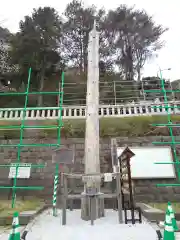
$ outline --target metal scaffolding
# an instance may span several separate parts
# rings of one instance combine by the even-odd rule
[[[13,181],[11,186],[0,186],[0,190],[7,189],[12,189],[12,208],[16,207],[15,206],[16,194],[16,190],[22,189],[31,190],[41,190],[44,188],[41,186],[18,186],[17,184],[17,180],[19,177],[24,178],[20,176],[23,168],[42,168],[45,166],[41,164],[39,165],[34,165],[27,163],[26,164],[22,163],[22,157],[21,152],[22,154],[23,147],[59,147],[61,143],[61,138],[62,116],[63,93],[64,77],[64,73],[62,73],[61,85],[61,89],[57,92],[30,92],[30,88],[31,74],[32,71],[31,68],[29,69],[28,80],[26,90],[25,92],[10,92],[8,93],[0,92],[0,96],[6,96],[10,95],[13,96],[17,95],[21,95],[25,96],[25,100],[24,105],[23,112],[20,125],[19,126],[15,125],[0,126],[0,129],[11,130],[15,129],[20,131],[20,135],[19,142],[18,144],[0,144],[1,149],[2,148],[17,148],[17,159],[15,163],[13,163],[6,165],[0,165],[0,167],[7,167],[11,169],[14,168],[15,170],[11,177]],[[29,95],[33,95],[41,95],[39,94],[47,95],[58,95],[59,102],[58,107],[59,116],[58,120],[57,125],[42,125],[34,126],[26,124],[27,109],[28,99]],[[53,144],[49,143],[39,143],[27,144],[23,143],[24,137],[24,130],[26,129],[57,129],[57,143]],[[32,107],[31,110],[37,109],[36,107]],[[53,108],[49,107],[50,111]]]

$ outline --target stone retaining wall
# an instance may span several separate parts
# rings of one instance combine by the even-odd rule
[[[44,190],[40,191],[30,190],[18,190],[19,195],[25,196],[28,195],[40,195],[47,199],[51,199],[55,166],[55,164],[52,159],[53,152],[53,148],[45,147],[23,147],[21,154],[21,161],[23,162],[37,164],[45,164],[45,169],[32,169],[31,178],[26,180],[20,180],[19,178],[17,184],[20,186],[45,186]],[[156,187],[156,183],[177,183],[177,181],[167,180],[159,180],[154,179],[152,180],[134,180],[134,196],[136,201],[150,202],[151,201],[162,201],[167,202],[167,200],[171,200],[171,201],[180,199],[180,187]],[[62,139],[62,143],[65,147],[70,148],[74,145],[75,153],[75,160],[73,164],[67,168],[63,167],[65,171],[70,171],[82,173],[84,169],[84,139]],[[152,141],[168,141],[169,137],[143,137],[139,138],[117,138],[118,145],[121,146],[127,145],[130,146],[152,146]],[[110,155],[111,151],[111,142],[110,138],[108,139],[101,139],[100,149],[101,171],[103,172],[110,171],[111,159]],[[0,163],[5,164],[16,161],[17,157],[17,152],[16,148],[0,148]],[[0,186],[8,186],[12,184],[8,177],[8,168],[0,168]],[[24,139],[23,142],[24,144],[45,143],[56,143],[56,139],[48,139],[43,138],[39,139]],[[19,140],[4,140],[0,139],[0,144],[15,144],[19,143]],[[6,194],[11,192],[8,190],[2,190],[0,189],[2,197],[8,195]]]

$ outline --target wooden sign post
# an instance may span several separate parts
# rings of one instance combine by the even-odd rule
[[[134,208],[133,192],[132,185],[131,172],[130,163],[130,159],[135,155],[127,146],[123,151],[119,157],[121,180],[122,186],[122,190],[124,186],[123,187],[124,180],[126,181],[127,179],[129,191],[129,196],[128,207],[131,212],[132,220],[133,225],[135,223]],[[122,204],[124,209],[127,207],[125,207],[124,194],[122,194],[123,202]],[[125,177],[125,179],[122,178]]]

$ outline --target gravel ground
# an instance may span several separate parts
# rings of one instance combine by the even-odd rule
[[[67,211],[67,225],[62,227],[61,222],[61,212],[59,209],[57,217],[52,217],[52,210],[47,210],[37,218],[31,226],[26,238],[28,240],[50,240],[56,236],[56,239],[59,238],[67,240],[93,240],[99,240],[101,237],[104,240],[108,240],[111,238],[114,240],[124,239],[122,240],[138,240],[142,239],[151,240],[155,240],[157,239],[155,231],[150,224],[145,221],[141,224],[138,223],[134,225],[130,224],[118,224],[118,219],[117,212],[112,210],[106,210],[105,217],[100,219],[96,220],[94,226],[91,226],[89,220],[88,222],[81,220],[80,215],[80,210]],[[0,240],[4,240],[8,238],[6,238]]]

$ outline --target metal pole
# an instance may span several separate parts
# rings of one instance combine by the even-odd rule
[[[172,84],[169,79],[170,85],[170,86],[172,93],[172,100],[175,101],[175,95],[173,91]]]
[[[67,202],[67,197],[68,193],[67,186],[67,178],[63,173],[63,203],[62,218],[62,225],[66,225],[66,216]]]
[[[26,118],[26,110],[28,102],[28,97],[30,85],[31,75],[31,73],[32,71],[30,67],[28,74],[28,80],[26,92],[25,98],[25,102],[23,112],[23,117],[21,122],[20,131],[20,141],[18,145],[17,152],[17,163],[20,163],[21,157],[21,150],[23,141],[24,129],[25,122]],[[16,196],[16,190],[17,180],[19,169],[19,165],[16,165],[16,171],[13,183],[12,194],[12,208],[16,207],[15,206]]]
[[[91,225],[94,225],[94,221],[96,217],[95,215],[96,213],[96,199],[95,198],[97,197],[93,196],[91,197],[90,198],[90,211]]]
[[[116,92],[116,83],[117,82],[113,81],[113,87],[114,91],[115,105],[117,105],[117,101]]]
[[[54,96],[56,96],[56,102],[58,108],[60,104],[60,98],[59,94]],[[61,84],[60,81],[58,81],[58,94],[60,91]],[[56,87],[57,89],[57,86]],[[55,90],[56,92],[56,89]]]
[[[121,178],[120,173],[119,171],[116,175],[116,179],[117,193],[118,209],[118,215],[119,223],[122,224],[123,222],[123,218],[122,203],[122,195],[121,182]]]
[[[141,83],[142,81],[142,85],[143,97],[144,101],[146,101],[146,94],[144,90],[144,84],[142,79]]]
[[[130,165],[130,158],[129,158],[125,161],[127,161],[127,165],[128,177],[129,193],[130,206],[132,219],[132,224],[135,224],[135,220],[134,207],[133,191],[132,186],[131,172]]]
[[[159,66],[159,70],[157,73],[158,78],[159,76],[159,74],[158,73],[160,73],[160,78],[161,80],[162,72],[166,71],[170,71],[171,69],[172,68],[161,69],[159,65],[158,68]],[[175,100],[175,96],[173,91],[171,82],[170,81],[170,86],[172,93],[172,98],[174,102]]]

